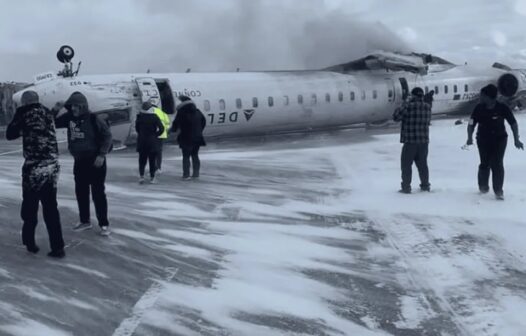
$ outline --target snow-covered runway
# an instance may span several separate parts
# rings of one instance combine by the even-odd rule
[[[526,308],[526,176],[526,153],[515,150],[510,140],[506,157],[505,202],[496,201],[492,195],[478,196],[475,177],[479,158],[475,147],[463,152],[460,148],[465,140],[465,126],[454,126],[451,120],[435,121],[431,131],[430,168],[433,193],[398,194],[400,145],[396,131],[345,131],[305,136],[284,136],[258,141],[221,142],[208,147],[202,154],[203,170],[200,181],[181,181],[179,149],[168,148],[159,185],[137,185],[136,155],[132,150],[110,154],[107,188],[113,234],[108,240],[90,231],[76,234],[69,229],[76,217],[71,158],[68,154],[61,155],[62,169],[59,191],[59,202],[67,247],[65,260],[56,261],[46,258],[47,236],[41,222],[36,240],[43,250],[38,256],[28,255],[20,244],[20,153],[0,156],[0,335],[431,335],[520,336],[526,328],[522,313]],[[522,133],[526,135],[526,115],[517,116]],[[0,142],[0,154],[17,148]]]

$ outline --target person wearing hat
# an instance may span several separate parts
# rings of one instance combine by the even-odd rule
[[[142,112],[137,115],[135,126],[138,138],[137,139],[137,151],[139,154],[139,183],[144,184],[144,176],[146,163],[149,162],[150,183],[155,183],[155,176],[157,168],[157,164],[156,160],[161,149],[161,139],[158,138],[164,133],[165,129],[162,122],[156,114],[155,109],[150,102],[144,102],[142,106]]]
[[[74,168],[75,190],[79,212],[80,222],[73,227],[74,231],[82,231],[92,228],[90,217],[90,188],[94,204],[101,235],[109,236],[108,205],[105,190],[105,181],[107,172],[106,157],[112,146],[112,137],[109,127],[104,120],[90,111],[87,98],[80,92],[74,92],[65,103],[59,101],[53,109],[56,116],[55,122],[57,128],[67,128],[68,148],[74,159]],[[64,106],[68,112],[57,115]]]
[[[491,84],[481,89],[480,94],[480,102],[475,108],[470,119],[467,130],[468,134],[467,145],[473,144],[473,134],[476,126],[478,125],[477,136],[477,143],[480,159],[480,163],[478,171],[478,181],[479,191],[483,194],[489,192],[489,177],[491,171],[493,186],[493,190],[497,199],[504,200],[503,186],[504,180],[504,166],[503,161],[507,144],[508,134],[507,134],[504,121],[506,120],[511,127],[514,137],[514,141],[516,149],[524,149],[524,146],[519,137],[519,131],[517,122],[509,107],[504,104],[497,101],[498,89],[495,85]]]
[[[39,202],[43,208],[43,215],[48,233],[51,250],[47,256],[61,258],[65,256],[61,224],[57,201],[57,186],[60,167],[58,161],[58,150],[55,127],[52,113],[40,103],[38,94],[34,91],[25,91],[21,97],[21,107],[17,109],[13,119],[6,129],[6,140],[12,140],[23,137],[23,154],[25,161],[22,170],[22,197],[21,216],[23,221],[22,234],[22,242],[30,253],[38,253],[39,249],[35,241],[35,231],[38,221],[38,214]]]
[[[206,126],[206,120],[202,112],[198,109],[193,101],[188,96],[180,96],[179,99],[182,102],[176,108],[177,114],[172,124],[171,131],[174,132],[180,130],[177,140],[182,151],[183,158],[182,162],[183,170],[183,179],[187,180],[191,178],[198,178],[200,174],[200,164],[199,153],[200,147],[206,145],[203,134],[203,131]],[[192,161],[193,174],[190,178],[190,157]]]
[[[424,91],[419,87],[415,87],[411,92],[411,97],[395,110],[393,116],[393,120],[401,123],[400,143],[403,143],[401,158],[401,163],[402,179],[400,193],[411,194],[412,166],[414,162],[416,164],[419,174],[421,191],[430,191],[429,172],[427,161],[429,141],[429,128],[431,120],[431,108],[429,104],[424,101]]]

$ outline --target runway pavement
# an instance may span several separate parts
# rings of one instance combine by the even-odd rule
[[[398,139],[395,132],[342,131],[330,133],[216,142],[202,152],[202,175],[199,180],[182,181],[179,149],[168,145],[162,174],[157,185],[137,184],[137,157],[133,149],[115,152],[108,157],[107,191],[113,234],[108,238],[98,236],[96,228],[76,234],[70,227],[77,219],[71,157],[62,150],[59,200],[67,257],[62,260],[52,260],[45,255],[48,249],[47,234],[41,220],[36,237],[42,251],[32,256],[20,245],[20,169],[22,159],[18,143],[0,143],[0,335],[387,335],[408,336],[485,335],[520,336],[526,328],[521,312],[526,308],[526,250],[522,243],[526,230],[523,213],[526,195],[524,154],[508,148],[507,164],[506,201],[499,203],[489,195],[479,196],[473,186],[477,151],[460,152],[465,128],[454,128],[448,119],[434,126],[430,162],[434,192],[399,196]]]

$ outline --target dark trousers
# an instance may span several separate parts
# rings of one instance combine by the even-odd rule
[[[183,167],[183,177],[190,177],[190,157],[192,161],[193,177],[199,177],[200,169],[200,160],[198,155],[200,147],[199,145],[191,147],[183,147],[182,149],[183,159],[182,163]]]
[[[42,203],[44,221],[48,232],[50,245],[52,251],[58,251],[64,249],[64,244],[57,201],[57,190],[52,182],[48,182],[37,192],[27,189],[23,189],[23,200],[21,210],[21,217],[23,221],[22,236],[22,243],[28,247],[35,246],[35,231],[38,221],[38,215],[39,203]]]
[[[163,151],[163,149],[164,139],[159,139],[159,152],[157,153],[156,160],[156,167],[159,171],[162,167]]]
[[[99,226],[109,226],[108,215],[108,209],[107,198],[105,192],[105,182],[107,170],[106,161],[104,163],[99,169],[94,166],[95,157],[89,158],[75,159],[74,164],[75,191],[79,210],[80,222],[85,223],[90,222],[90,189],[95,208]]]
[[[402,181],[401,185],[403,190],[411,190],[412,172],[413,161],[416,165],[418,170],[421,183],[420,188],[430,188],[429,179],[429,171],[427,162],[428,152],[428,143],[424,144],[404,144],[402,150],[401,159]]]
[[[150,177],[153,178],[157,169],[157,165],[156,161],[157,159],[158,153],[154,152],[140,152],[139,155],[139,172],[141,177],[143,177],[145,172],[146,163],[149,162],[149,169]]]
[[[490,170],[492,174],[493,189],[495,193],[502,193],[503,191],[504,176],[505,174],[503,161],[507,145],[507,137],[501,137],[503,138],[489,139],[477,139],[477,143],[480,157],[480,163],[478,171],[478,183],[480,190],[489,191],[489,182]]]

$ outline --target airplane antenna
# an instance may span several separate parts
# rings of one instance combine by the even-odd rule
[[[77,76],[80,70],[80,69],[82,62],[80,61],[77,65],[77,69],[74,73],[74,74],[72,75]]]

